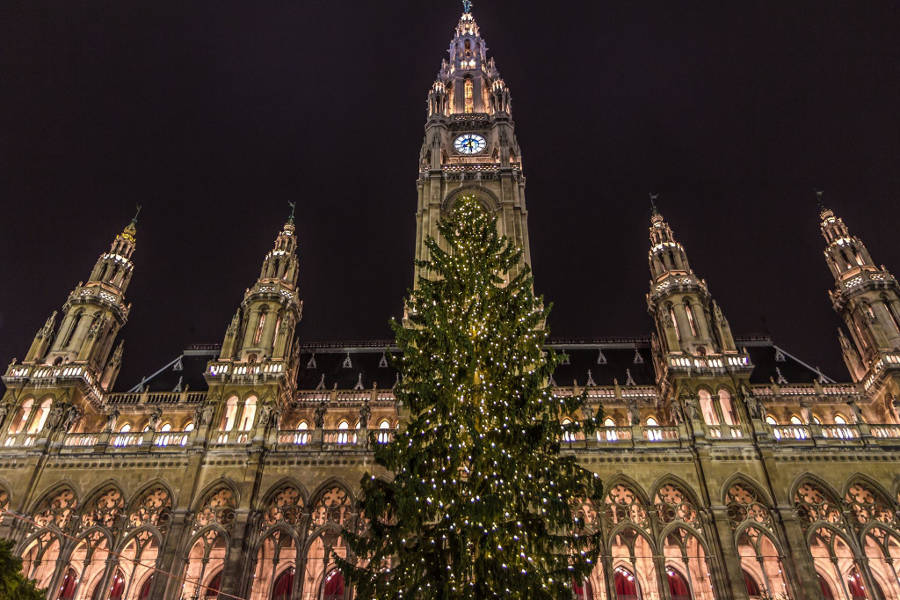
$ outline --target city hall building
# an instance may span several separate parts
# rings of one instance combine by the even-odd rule
[[[390,340],[348,344],[307,344],[295,334],[303,309],[293,216],[279,228],[258,276],[242,297],[219,345],[189,347],[128,391],[116,387],[138,234],[135,221],[126,226],[102,253],[84,283],[79,283],[6,370],[0,417],[0,536],[14,540],[25,571],[53,600],[350,599],[355,595],[329,557],[348,554],[340,531],[355,524],[359,478],[373,467],[371,444],[388,442],[405,418],[391,391],[399,379],[388,358],[397,351]],[[837,214],[823,207],[819,215],[825,265],[835,277],[829,298],[843,325],[838,339],[848,371],[836,382],[767,338],[734,334],[708,283],[693,269],[668,220],[654,208],[649,221],[648,332],[638,338],[551,342],[563,360],[550,381],[559,395],[586,393],[593,410],[604,407],[604,427],[595,435],[565,439],[563,448],[605,481],[605,502],[577,507],[588,526],[603,533],[602,557],[590,577],[573,585],[579,600],[744,600],[761,598],[900,600],[900,503],[900,286]],[[418,165],[415,258],[427,258],[426,239],[462,194],[473,194],[497,217],[499,230],[524,249],[524,262],[530,263],[523,157],[512,118],[510,94],[467,5],[427,98],[427,117]],[[58,298],[36,299],[49,310]],[[688,216],[669,214],[677,224]]]

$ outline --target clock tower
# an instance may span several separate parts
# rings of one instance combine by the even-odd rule
[[[523,262],[531,265],[522,156],[515,134],[511,111],[510,93],[492,58],[487,58],[487,48],[471,10],[471,2],[466,1],[449,48],[449,59],[444,59],[436,79],[428,93],[425,135],[419,159],[416,249],[416,260],[427,260],[430,254],[424,241],[430,236],[439,239],[437,223],[462,195],[474,195],[488,211],[497,216],[499,232],[512,240],[523,249]],[[416,279],[422,274],[417,266]]]

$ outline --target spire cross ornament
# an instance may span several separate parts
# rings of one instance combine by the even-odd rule
[[[132,219],[132,223],[137,223],[139,214],[142,208],[142,204],[136,204],[136,210],[135,214]]]
[[[462,0],[463,7],[465,15],[471,13],[472,4],[472,0]]]
[[[651,208],[651,214],[658,214],[658,210],[656,204],[656,200],[658,199],[659,195],[655,193],[650,193],[649,196]]]
[[[295,211],[295,207],[296,203],[294,202],[290,202],[289,200],[288,205],[289,205],[291,210],[290,213],[289,218],[289,222],[293,222],[294,221]]]

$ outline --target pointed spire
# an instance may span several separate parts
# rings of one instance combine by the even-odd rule
[[[472,5],[472,1],[470,0],[462,0],[463,10],[464,14],[469,14],[471,13]]]
[[[651,208],[651,219],[654,217],[658,217],[662,218],[662,217],[658,209],[656,203],[657,198],[658,199],[659,195],[655,193],[649,193],[650,204]]]
[[[289,200],[288,204],[290,207],[290,214],[287,223],[292,225],[294,224],[295,212],[296,203],[294,202],[290,202]]]
[[[816,190],[815,192],[817,200],[816,199],[817,205],[817,209],[819,213],[821,218],[824,218],[824,214],[827,209],[826,208],[823,201],[824,191],[822,190]]]
[[[138,217],[142,208],[142,204],[136,204],[136,210],[134,215],[128,224],[120,235],[129,241],[134,243],[136,235],[136,228],[138,221]]]

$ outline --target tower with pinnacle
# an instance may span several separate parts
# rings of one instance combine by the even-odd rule
[[[895,278],[886,267],[876,265],[861,239],[851,234],[841,218],[823,205],[820,209],[820,228],[827,245],[824,251],[826,263],[834,278],[835,286],[829,293],[833,308],[840,316],[849,335],[841,328],[838,333],[844,360],[854,381],[861,383],[867,394],[874,402],[872,409],[885,416],[892,414],[894,404],[900,396],[900,288]]]
[[[269,407],[268,411],[275,412],[290,401],[290,396],[295,386],[296,362],[295,329],[302,316],[302,304],[298,292],[299,264],[297,254],[297,240],[292,206],[291,215],[276,237],[274,245],[264,258],[258,279],[253,286],[245,291],[243,299],[227,328],[218,359],[210,362],[204,376],[211,389],[210,400],[233,395],[245,403],[247,394],[253,392],[256,401]],[[216,414],[229,410],[224,406],[216,406]],[[222,421],[220,414],[212,423]]]
[[[471,2],[463,2],[463,10],[449,46],[449,58],[442,61],[440,70],[427,96],[427,118],[424,138],[419,158],[417,222],[415,256],[417,260],[428,259],[428,250],[425,244],[428,235],[438,240],[437,221],[464,195],[474,195],[487,209],[498,217],[498,229],[524,250],[523,261],[530,266],[530,261],[522,154],[515,135],[509,88],[501,77],[493,58],[488,58],[488,50],[471,10]]]
[[[706,282],[692,271],[684,246],[676,240],[672,228],[652,202],[649,233],[650,247],[648,258],[651,277],[647,305],[655,326],[652,343],[656,375],[664,401],[676,404],[678,410],[690,418],[693,399],[700,398],[699,416],[709,424],[736,424],[742,421],[738,404],[731,402],[731,398],[720,398],[718,392],[725,383],[729,389],[740,389],[747,385],[753,366],[747,353],[737,348],[730,326],[722,310],[709,292]]]
[[[87,420],[82,425],[88,426],[103,418],[100,414],[103,394],[112,389],[120,369],[123,352],[122,339],[116,344],[119,332],[127,321],[131,306],[124,298],[134,270],[132,259],[136,243],[137,214],[129,224],[115,237],[108,250],[98,258],[86,282],[79,282],[69,295],[59,312],[54,311],[37,332],[22,362],[10,364],[3,378],[7,388],[7,397],[2,408],[4,414],[13,408],[19,415],[28,414],[26,423],[8,423],[18,432],[30,432],[38,436],[51,433],[61,427],[69,429],[82,419]],[[30,402],[34,408],[23,411],[21,407]]]

